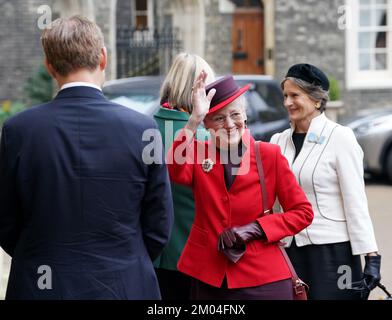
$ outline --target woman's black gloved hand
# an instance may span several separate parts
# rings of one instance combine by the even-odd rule
[[[248,224],[243,226],[239,226],[227,229],[223,231],[220,235],[218,239],[218,250],[223,252],[231,261],[235,263],[242,257],[246,250],[246,243],[252,240],[260,239],[266,236],[257,221]]]
[[[365,267],[363,273],[363,277],[361,281],[354,282],[352,285],[352,289],[356,291],[360,291],[361,295],[361,299],[366,300],[368,299],[371,290],[372,290],[380,283],[381,277],[380,271],[381,265],[381,254],[376,256],[365,256]]]
[[[381,266],[381,255],[376,255],[378,256],[366,256],[365,259],[365,266],[363,274],[364,274],[364,279],[369,290],[373,290],[380,282],[381,278],[380,270]]]

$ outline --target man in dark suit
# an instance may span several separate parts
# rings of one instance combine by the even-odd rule
[[[0,159],[0,246],[13,258],[6,295],[6,299],[160,299],[160,293],[152,263],[162,250],[169,237],[173,218],[170,187],[166,166],[162,159],[151,164],[146,159],[145,150],[151,148],[152,142],[142,138],[144,131],[157,129],[155,122],[147,117],[122,106],[110,102],[103,95],[100,88],[103,83],[107,57],[102,34],[98,26],[83,17],[77,16],[67,19],[57,19],[43,32],[41,40],[45,53],[45,63],[49,72],[56,80],[61,89],[53,101],[29,109],[8,120],[2,129]],[[154,141],[156,150],[162,150],[158,133]]]

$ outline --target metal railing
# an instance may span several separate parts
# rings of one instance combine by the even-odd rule
[[[179,37],[179,32],[175,29],[167,28],[160,30],[148,30],[150,29],[140,30],[133,29],[126,27],[117,27],[117,78],[136,76],[166,74],[175,55],[179,53],[182,47],[182,43]]]

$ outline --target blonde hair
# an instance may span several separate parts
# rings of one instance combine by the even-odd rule
[[[187,53],[179,53],[174,60],[170,69],[162,85],[160,93],[161,104],[168,102],[170,106],[176,109],[182,109],[191,114],[193,110],[191,99],[192,88],[197,77],[201,72],[202,70],[206,71],[208,75],[206,81],[207,85],[215,80],[215,74],[213,70],[205,60],[198,55]]]
[[[41,41],[48,63],[52,65],[55,71],[62,76],[66,76],[70,73],[77,70],[85,68],[92,71],[96,69],[100,61],[101,50],[104,46],[104,38],[101,29],[94,23],[82,16],[77,15],[69,18],[60,18],[53,21],[43,32],[41,37]]]

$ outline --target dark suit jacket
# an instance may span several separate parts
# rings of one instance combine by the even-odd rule
[[[160,299],[160,294],[152,262],[160,253],[169,238],[173,218],[171,194],[167,171],[165,164],[146,164],[142,157],[143,149],[152,141],[143,141],[142,136],[146,129],[158,128],[154,121],[143,115],[107,100],[99,90],[88,87],[75,87],[61,90],[52,102],[34,107],[11,118],[3,127],[1,140],[0,163],[0,246],[13,257],[6,298],[11,299]],[[161,144],[159,133],[155,138],[157,145]]]

